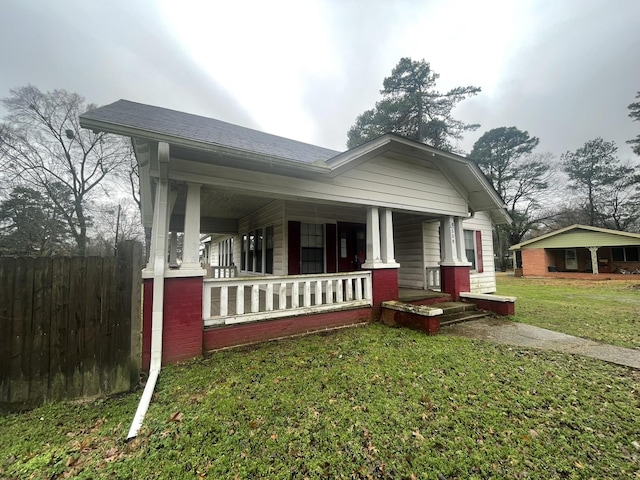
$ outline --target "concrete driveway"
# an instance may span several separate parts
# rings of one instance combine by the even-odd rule
[[[640,369],[640,350],[609,345],[537,327],[498,318],[486,318],[484,319],[457,324],[441,328],[440,333],[495,342],[502,344],[551,350],[586,356],[633,368]]]

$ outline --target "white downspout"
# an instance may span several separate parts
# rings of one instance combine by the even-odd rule
[[[169,185],[168,178],[169,144],[161,142],[158,146],[158,154],[160,177],[157,182],[153,226],[153,294],[152,313],[150,370],[148,379],[127,436],[127,441],[137,436],[149,406],[161,368],[162,349],[163,313],[164,291],[164,277],[167,247],[168,223],[169,210],[168,205],[168,195]]]

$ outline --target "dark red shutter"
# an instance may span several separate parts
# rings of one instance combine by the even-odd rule
[[[337,273],[337,229],[336,224],[326,224],[325,228],[326,236],[326,273]]]
[[[297,221],[288,221],[288,274],[293,275],[300,274],[301,270],[300,243],[301,237],[301,223]]]
[[[475,231],[476,249],[476,269],[478,273],[483,273],[484,269],[483,268],[483,256],[482,243],[482,239],[481,230]]]

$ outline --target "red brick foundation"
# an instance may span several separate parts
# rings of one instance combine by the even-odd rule
[[[204,352],[234,346],[258,343],[279,338],[357,324],[371,321],[372,310],[368,308],[349,310],[313,315],[270,320],[242,324],[208,328],[204,330],[203,339]]]
[[[466,302],[475,304],[479,308],[483,310],[490,311],[498,315],[505,316],[510,316],[515,315],[515,302],[503,302],[479,299],[475,299],[465,298],[464,301]]]
[[[382,302],[392,300],[398,300],[399,296],[398,277],[398,268],[392,268],[388,269],[374,269],[370,270],[372,275],[372,287],[373,305],[372,320],[379,320],[381,316],[381,306]]]
[[[429,317],[415,313],[396,311],[383,307],[381,321],[387,325],[395,325],[421,331],[426,333],[429,335],[434,335],[438,333],[440,329],[440,316],[433,316]]]
[[[162,350],[162,365],[174,363],[201,356],[203,343],[202,299],[203,277],[185,277],[183,278],[166,278],[164,288],[164,304]],[[143,370],[148,371],[150,362],[151,340],[151,323],[153,296],[153,279],[144,279],[143,333],[143,351],[142,366]]]
[[[441,281],[441,291],[450,294],[454,301],[458,301],[460,292],[470,292],[470,266],[443,266],[440,267]]]

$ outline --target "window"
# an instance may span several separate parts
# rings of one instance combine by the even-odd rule
[[[615,247],[611,249],[612,257],[612,261],[623,262],[635,262],[639,261],[639,251],[638,247]]]
[[[247,269],[247,256],[246,254],[247,252],[248,236],[249,235],[245,234],[242,236],[241,247],[241,270],[246,271]]]
[[[273,274],[274,264],[274,226],[267,226],[269,227],[255,229],[242,236],[241,253],[241,270],[254,273]]]
[[[259,229],[255,231],[256,246],[255,251],[255,267],[254,271],[259,272],[263,272],[263,243],[264,239],[263,234],[263,229]]]
[[[464,241],[466,257],[467,261],[471,263],[471,270],[476,270],[476,259],[475,236],[475,232],[472,230],[464,230]]]
[[[266,229],[265,237],[266,235],[266,248],[265,263],[266,261],[265,269],[265,273],[269,274],[273,274],[274,252],[274,227],[269,225]]]
[[[320,224],[301,223],[301,273],[305,274],[324,273],[324,226]]]

